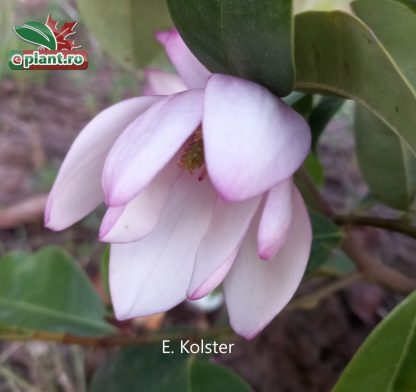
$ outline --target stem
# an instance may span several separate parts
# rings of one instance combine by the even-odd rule
[[[342,246],[343,250],[352,260],[356,265],[358,269],[366,280],[380,285],[387,289],[406,295],[416,290],[416,281],[389,267],[381,263],[366,252],[352,233],[348,231],[345,236]],[[304,170],[300,170],[299,174],[299,178],[307,190],[309,195],[313,199],[315,207],[322,213],[331,219],[335,219],[335,214],[325,199],[320,194]]]
[[[308,309],[312,308],[316,306],[324,299],[330,296],[340,290],[358,281],[362,280],[363,277],[360,273],[356,272],[336,280],[332,283],[325,286],[319,289],[312,294],[302,297],[293,300],[285,309],[289,310],[298,309]]]
[[[6,208],[0,208],[0,229],[11,229],[16,228],[24,224],[35,222],[41,219],[44,212],[47,199],[47,195],[37,195],[16,203]]]
[[[380,218],[376,217],[362,216],[348,215],[350,216],[338,216],[334,217],[334,221],[337,225],[350,226],[348,225],[357,226],[369,226],[387,230],[400,233],[410,237],[416,240],[416,228],[398,220]]]
[[[358,241],[353,234],[349,233],[344,239],[343,245],[343,249],[348,256],[354,261],[357,267],[361,272],[366,280],[380,285],[387,289],[392,290],[403,295],[407,295],[416,290],[416,281],[410,278],[396,270],[380,262],[363,250]]]

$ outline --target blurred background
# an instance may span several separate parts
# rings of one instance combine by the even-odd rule
[[[89,69],[85,71],[9,71],[7,64],[8,51],[22,46],[11,27],[29,20],[44,21],[49,13],[58,21],[79,20],[76,2],[68,0],[0,0],[0,256],[15,250],[31,252],[52,244],[61,246],[71,254],[87,273],[104,302],[111,306],[102,276],[106,248],[96,240],[102,211],[98,211],[83,221],[62,233],[53,233],[43,228],[42,217],[46,197],[68,148],[81,129],[93,116],[106,107],[123,99],[140,95],[143,82],[143,72],[124,69],[107,56],[80,20],[74,40],[89,52]],[[254,341],[237,340],[235,353],[216,358],[219,362],[234,370],[250,383],[256,391],[313,392],[329,391],[356,350],[373,328],[400,298],[368,283],[357,282],[335,293],[290,307],[284,312]],[[94,372],[111,353],[110,349],[80,347],[38,342],[0,342],[0,391],[84,392]],[[359,207],[368,191],[360,175],[353,147],[351,106],[347,103],[329,125],[320,143],[318,152],[324,167],[323,192],[337,212],[344,213]],[[204,328],[225,319],[221,294],[194,307],[184,303],[169,313],[118,325],[127,331],[152,330],[183,324]],[[416,249],[406,238],[372,229],[361,229],[362,245],[386,263],[397,265],[405,273],[412,268],[411,261]],[[298,296],[308,295],[327,278],[355,268],[342,253],[334,253],[320,276],[306,278]],[[309,1],[298,1],[297,8],[305,9],[311,6]],[[321,7],[327,7],[329,2],[322,2]],[[382,214],[390,214],[386,208]]]

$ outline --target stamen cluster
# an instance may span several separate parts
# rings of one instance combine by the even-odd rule
[[[202,128],[198,128],[194,133],[188,140],[185,145],[180,159],[178,164],[180,168],[187,170],[192,174],[195,170],[199,170],[205,165],[204,154],[203,141],[202,132]]]

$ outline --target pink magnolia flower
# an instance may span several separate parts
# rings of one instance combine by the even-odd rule
[[[311,225],[302,197],[293,183],[292,176],[307,155],[310,145],[310,131],[303,118],[265,88],[252,82],[229,76],[209,73],[189,51],[176,31],[158,35],[180,76],[156,70],[147,70],[146,94],[156,94],[126,100],[101,112],[83,130],[73,144],[61,168],[49,198],[45,218],[47,227],[61,231],[84,217],[104,201],[108,207],[100,231],[100,240],[111,243],[110,272],[110,286],[116,316],[121,319],[148,315],[168,310],[188,298],[193,300],[204,297],[222,283],[232,327],[240,334],[250,339],[260,332],[289,301],[300,283],[306,267],[311,247]]]

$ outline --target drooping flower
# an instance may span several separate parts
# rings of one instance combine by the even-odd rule
[[[240,334],[250,339],[261,331],[290,300],[302,279],[309,256],[312,236],[309,217],[302,198],[291,178],[307,155],[310,145],[310,131],[303,118],[265,88],[252,82],[229,76],[209,73],[190,52],[175,30],[157,35],[180,75],[169,74],[159,70],[146,70],[146,96],[126,100],[101,112],[82,131],[72,146],[62,166],[50,195],[45,216],[46,225],[53,230],[62,230],[83,218],[104,201],[108,208],[100,228],[100,240],[111,243],[110,270],[110,288],[116,316],[121,319],[148,315],[168,310],[188,298],[194,300],[206,296],[222,283],[232,327]]]

